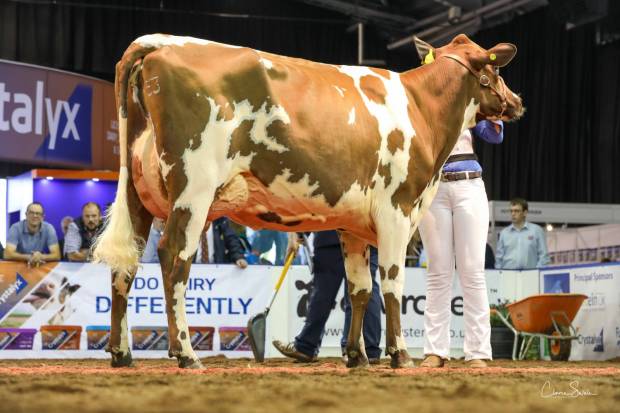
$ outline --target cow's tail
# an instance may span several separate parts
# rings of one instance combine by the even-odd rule
[[[128,201],[128,186],[133,185],[128,166],[128,152],[127,119],[128,115],[127,106],[127,96],[131,71],[135,63],[152,51],[156,50],[156,47],[144,47],[136,43],[132,43],[116,66],[115,90],[118,113],[119,146],[120,154],[120,168],[118,184],[115,200],[106,213],[104,229],[93,245],[93,261],[108,264],[113,271],[122,274],[130,274],[137,268],[143,248],[143,241],[137,237],[134,231]]]

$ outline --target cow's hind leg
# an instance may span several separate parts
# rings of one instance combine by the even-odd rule
[[[189,276],[189,272],[197,247],[200,234],[203,229],[208,210],[208,206],[206,211],[200,208],[177,208],[172,211],[166,224],[163,237],[160,241],[158,249],[164,284],[169,332],[169,357],[177,357],[179,368],[203,368],[202,364],[192,348],[188,328],[185,304],[185,293]]]
[[[384,299],[386,314],[386,352],[391,358],[391,368],[413,367],[413,363],[407,351],[407,347],[402,334],[400,317],[402,296],[404,284],[404,273],[406,249],[409,239],[409,233],[410,221],[397,211],[390,214],[385,214],[377,224],[378,240],[378,253],[379,269],[381,280],[381,287]]]
[[[127,299],[137,268],[134,268],[126,273],[112,272],[112,281],[111,296],[112,300],[111,311],[111,331],[110,340],[106,350],[112,355],[111,367],[128,367],[132,365],[132,358],[128,343],[127,310]],[[144,245],[148,237],[150,227],[153,217],[140,202],[136,191],[131,183],[127,183],[127,206],[129,210],[129,214],[134,233],[138,239],[141,239],[140,244]]]
[[[372,281],[369,268],[369,259],[370,253],[366,242],[348,233],[341,232],[339,233],[344,260],[348,286],[348,290],[352,308],[351,325],[348,336],[346,350],[348,358],[347,367],[364,367],[368,365],[368,359],[365,350],[362,331],[364,315],[369,301],[372,289]]]

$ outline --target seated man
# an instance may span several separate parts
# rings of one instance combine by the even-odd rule
[[[27,206],[26,215],[26,219],[11,225],[7,238],[7,244],[4,253],[4,260],[26,261],[30,265],[38,266],[48,261],[56,261],[60,260],[61,256],[56,233],[54,227],[50,224],[44,221],[44,210],[42,204],[37,202],[33,202]]]
[[[103,224],[101,214],[101,210],[98,204],[93,202],[88,202],[82,208],[82,212],[81,217],[76,218],[73,222],[69,224],[67,232],[65,236],[64,249],[64,254],[69,261],[80,262],[91,261],[90,250],[94,239],[101,229]]]

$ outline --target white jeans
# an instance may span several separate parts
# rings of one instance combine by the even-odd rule
[[[465,335],[464,340],[464,352],[466,360],[477,359],[491,359],[489,307],[484,268],[489,215],[487,198],[483,180],[479,178],[450,182],[440,182],[436,197],[420,223],[420,233],[428,258],[425,319],[425,340],[424,351],[425,355],[432,354],[445,358],[449,358],[452,287],[456,256],[456,266],[463,294]]]

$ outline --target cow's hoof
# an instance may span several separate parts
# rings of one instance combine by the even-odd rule
[[[349,350],[351,351],[347,351],[347,357],[346,368],[365,368],[369,366],[369,362],[366,356],[362,353],[358,351],[354,350]]]
[[[415,366],[407,351],[405,350],[398,350],[390,354],[391,358],[391,362],[390,364],[391,368],[395,369],[402,368],[410,368]]]
[[[115,368],[128,367],[134,367],[133,361],[132,357],[131,352],[124,353],[120,352],[111,353],[112,357],[111,362],[111,367]]]
[[[188,369],[204,369],[204,367],[202,363],[199,359],[193,359],[189,357],[184,356],[180,356],[179,358],[178,356],[178,364],[179,368]]]

